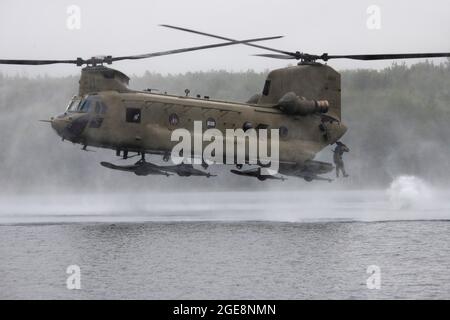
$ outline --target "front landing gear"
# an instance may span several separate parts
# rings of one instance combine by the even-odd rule
[[[164,162],[168,162],[170,159],[170,153],[166,152],[165,154],[164,152],[163,158],[162,158]]]

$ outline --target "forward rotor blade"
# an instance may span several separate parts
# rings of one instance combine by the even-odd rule
[[[85,64],[98,64],[107,63],[109,64],[114,61],[127,60],[133,60],[149,58],[168,55],[200,50],[215,48],[239,44],[246,44],[252,42],[264,41],[281,38],[283,36],[275,36],[271,37],[257,38],[239,41],[233,40],[229,42],[193,47],[171,50],[138,55],[114,57],[109,56],[103,57],[94,57],[87,60],[79,58],[75,60],[30,60],[8,59],[4,59],[0,60],[0,64],[19,65],[38,65],[61,64],[75,64],[78,66]]]
[[[21,65],[40,65],[59,64],[78,64],[76,63],[80,61],[74,60],[17,60],[8,59],[4,60],[0,60],[0,64]]]
[[[127,60],[132,60],[148,58],[168,55],[200,50],[227,46],[239,44],[246,44],[252,42],[264,41],[269,40],[281,38],[283,36],[276,36],[272,37],[257,38],[238,41],[239,40],[233,40],[229,42],[201,46],[185,48],[165,51],[151,53],[147,54],[127,56],[118,57],[114,57],[111,59],[112,61]]]
[[[431,58],[446,57],[450,57],[450,53],[411,53],[409,54],[377,54],[355,55],[333,55],[323,54],[320,58],[326,61],[330,59],[344,59],[365,60],[388,60],[401,59],[424,58]]]
[[[267,57],[267,58],[284,59],[289,60],[292,59],[296,59],[296,57],[288,55],[274,54],[256,54],[252,56]]]
[[[165,24],[161,24],[160,26],[164,27],[178,30],[197,34],[201,35],[229,41],[237,41],[237,40],[230,38],[217,35],[203,32],[191,29],[174,26]],[[246,45],[258,48],[275,52],[287,55],[294,56],[295,56],[295,53],[276,49],[268,47],[250,43],[243,43]]]

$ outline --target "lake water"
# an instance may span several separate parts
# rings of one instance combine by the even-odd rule
[[[160,299],[379,299],[450,298],[450,192],[434,190],[419,182],[409,179],[395,182],[388,190],[366,191],[213,192],[79,195],[0,197],[0,299],[89,299],[127,298]],[[66,289],[66,268],[75,264],[81,269],[81,290]],[[374,265],[379,268],[380,289],[369,289],[367,268]]]

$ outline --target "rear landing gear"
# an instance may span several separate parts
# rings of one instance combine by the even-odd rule
[[[141,152],[140,155],[141,155],[141,159],[137,162],[140,163],[145,163],[146,161],[145,156],[145,152]]]

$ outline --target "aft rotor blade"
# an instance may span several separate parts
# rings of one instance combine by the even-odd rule
[[[376,54],[354,55],[330,55],[326,53],[319,56],[317,55],[312,55],[304,53],[296,53],[296,56],[291,56],[275,54],[257,54],[254,56],[266,57],[270,58],[283,59],[302,59],[306,61],[313,61],[320,60],[327,61],[331,59],[348,59],[369,61],[376,60],[390,60],[401,59],[424,58],[429,58],[450,57],[450,53],[419,53],[397,54]]]
[[[341,59],[368,60],[388,60],[401,59],[424,58],[433,58],[446,57],[450,57],[450,53],[409,53],[407,54],[377,54],[355,55],[333,55],[323,54],[320,58],[326,61],[330,59]]]
[[[201,35],[229,41],[237,41],[234,39],[217,35],[199,31],[191,29],[180,27],[164,24],[159,25],[163,27],[164,27],[178,30],[197,34]],[[295,56],[295,53],[276,49],[268,47],[250,43],[243,43],[246,45],[262,49],[279,53],[292,56]]]
[[[233,40],[229,42],[201,46],[185,48],[165,51],[151,53],[139,55],[126,56],[118,57],[114,57],[111,59],[112,61],[127,60],[132,60],[149,58],[153,57],[162,56],[181,53],[200,50],[208,49],[227,46],[239,44],[246,44],[252,42],[264,41],[269,40],[275,39],[282,38],[282,36],[274,36],[272,37],[256,38],[252,39],[242,40]]]

